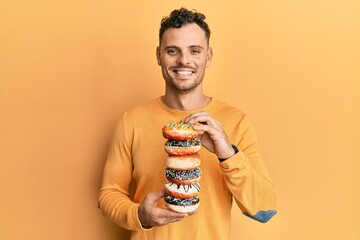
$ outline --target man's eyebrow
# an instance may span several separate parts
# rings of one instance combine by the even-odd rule
[[[204,47],[200,45],[192,45],[188,48],[197,48],[204,49]]]
[[[179,49],[179,47],[172,45],[168,46],[167,46],[163,49],[167,50],[166,49],[174,48]]]
[[[204,47],[200,45],[192,45],[187,48],[197,48],[204,49]],[[174,45],[169,45],[171,46],[167,46],[163,49],[167,50],[166,49],[174,48],[176,49],[180,49],[180,48]]]

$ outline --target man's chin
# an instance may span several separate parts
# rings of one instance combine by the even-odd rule
[[[195,85],[197,84],[194,84],[190,85],[173,85],[172,88],[178,92],[185,93],[190,92],[197,88],[199,84]]]
[[[187,79],[174,78],[166,80],[166,84],[172,89],[178,92],[184,93],[193,91],[195,89],[201,84],[201,80],[200,83],[193,79]]]

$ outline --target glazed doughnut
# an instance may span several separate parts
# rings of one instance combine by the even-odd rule
[[[196,153],[200,150],[201,146],[201,142],[199,139],[195,138],[194,139],[184,140],[168,140],[165,144],[165,151],[170,155],[188,155]]]
[[[199,183],[195,183],[190,185],[184,185],[172,183],[173,182],[168,182],[165,186],[166,192],[170,195],[174,197],[183,198],[192,198],[198,196],[200,191],[200,185]]]
[[[182,170],[189,170],[195,168],[199,166],[201,162],[199,158],[199,154],[197,153],[193,154],[180,156],[171,155],[167,157],[166,161],[166,165],[168,168]]]
[[[189,123],[177,122],[179,123],[170,123],[162,128],[162,132],[164,137],[165,138],[173,140],[183,140],[195,138],[199,135],[198,134],[193,128],[193,124]]]
[[[190,185],[195,183],[199,181],[201,177],[201,171],[199,167],[196,167],[196,168],[188,170],[179,170],[167,168],[165,170],[165,175],[168,181],[178,184],[185,185]]]
[[[165,194],[164,201],[165,199],[165,206],[170,210],[181,213],[189,213],[193,212],[198,208],[200,203],[200,199],[198,197],[190,198],[180,198]]]

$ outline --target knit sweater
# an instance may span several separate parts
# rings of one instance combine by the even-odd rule
[[[230,233],[231,208],[234,199],[240,210],[247,216],[261,222],[266,222],[276,213],[275,209],[276,199],[274,186],[261,159],[255,134],[252,126],[247,116],[239,110],[213,98],[208,105],[195,111],[182,111],[169,108],[162,101],[160,97],[152,101],[125,112],[117,127],[108,155],[104,169],[102,187],[99,194],[99,206],[103,214],[122,227],[132,231],[131,239],[141,240],[150,239],[161,239],[182,240],[186,237],[193,240],[222,240],[229,239]],[[167,181],[164,173],[166,154],[164,147],[166,140],[162,135],[161,128],[170,122],[177,122],[181,119],[197,111],[205,111],[220,123],[228,136],[229,140],[239,148],[240,152],[220,163],[216,155],[203,148],[199,151],[201,162],[202,174],[201,178],[200,205],[197,213],[175,223],[149,229],[142,228],[138,215],[138,208],[147,193],[163,189]],[[164,206],[163,199],[160,200],[160,207]]]

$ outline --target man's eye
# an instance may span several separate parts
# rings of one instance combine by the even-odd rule
[[[177,50],[173,49],[169,49],[165,52],[168,54],[173,55],[177,53]]]
[[[200,50],[194,49],[190,51],[192,52],[190,53],[197,55],[195,54],[199,54],[202,52]]]

